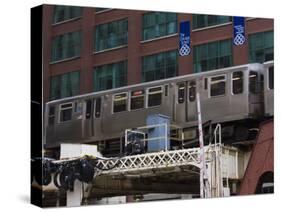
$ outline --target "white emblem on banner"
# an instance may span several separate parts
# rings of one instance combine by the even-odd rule
[[[186,36],[182,33],[181,32],[180,37],[181,47],[179,51],[179,54],[182,56],[189,55],[191,50],[188,44],[190,37],[188,36],[189,37],[184,37]]]
[[[234,44],[236,45],[240,45],[244,44],[244,43],[246,39],[244,35],[243,36],[244,32],[244,27],[240,25],[236,26],[234,26],[235,30],[236,30],[236,34],[234,40]]]
[[[245,40],[245,36],[242,34],[237,34],[234,39],[234,40],[235,45],[240,45],[244,44]]]

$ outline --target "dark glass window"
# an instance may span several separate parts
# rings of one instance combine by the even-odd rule
[[[205,44],[198,45],[194,47],[193,60],[193,72],[195,73],[222,68],[231,66],[232,64],[232,45],[231,40],[227,39],[229,40],[222,40],[209,43]]]
[[[148,12],[150,13],[145,13],[143,16],[143,22],[142,27],[143,25],[142,34],[142,38],[143,40],[147,40],[160,37],[167,35],[173,34],[177,32],[177,15],[176,13],[162,12]]]
[[[72,58],[80,56],[81,44],[82,46],[81,32],[79,31],[74,31],[76,32],[71,32],[56,36],[52,41],[52,49],[51,62],[54,62],[70,58]]]
[[[164,90],[165,96],[168,96],[168,92],[169,94],[168,89],[168,85],[165,85]]]
[[[66,6],[58,5],[54,7],[53,20],[53,24],[76,18],[81,17],[82,15],[83,8],[82,7],[70,6]]]
[[[142,57],[142,81],[145,82],[173,77],[177,75],[178,65],[177,50],[173,50],[173,51],[164,52],[152,55]]]
[[[96,52],[120,46],[125,45],[127,44],[128,24],[127,18],[122,20],[120,20],[108,23],[97,25],[95,28],[95,39],[94,46],[95,52]]]
[[[194,14],[192,18],[193,28],[194,29],[217,25],[225,23],[232,21],[232,17],[230,16],[226,16],[208,15],[200,15]]]
[[[233,72],[232,77],[232,90],[233,94],[238,94],[243,93],[243,72],[239,71],[237,72]]]
[[[60,105],[60,122],[63,122],[68,121],[72,119],[72,115],[73,105],[72,103],[65,103],[67,104]]]
[[[101,98],[97,98],[96,100],[95,107],[95,118],[99,118],[101,114]]]
[[[185,100],[185,83],[182,83],[178,85],[178,103],[180,103],[180,104],[184,102]]]
[[[131,110],[134,110],[144,108],[144,90],[139,90],[137,91],[132,91],[131,94]]]
[[[204,81],[204,89],[207,90],[208,88],[208,78],[205,78]]]
[[[54,106],[50,106],[49,109],[48,123],[49,127],[50,125],[54,125],[55,121],[55,107]]]
[[[114,96],[113,109],[113,113],[115,113],[125,111],[127,110],[127,93],[124,93],[115,95]]]
[[[224,76],[215,76],[217,77],[213,77],[212,76],[210,85],[211,87],[210,92],[210,96],[213,97],[218,96],[225,95],[226,89],[226,77]]]
[[[269,85],[269,89],[274,89],[274,67],[272,66],[273,67],[269,67],[268,72]]]
[[[92,111],[92,100],[87,100],[86,103],[86,119],[89,119],[91,117]]]
[[[79,94],[80,86],[80,72],[78,71],[74,71],[76,72],[71,72],[64,74],[51,77],[50,86],[50,100],[58,99],[71,96],[77,95]]]
[[[121,87],[127,85],[127,61],[117,62],[119,63],[108,64],[96,67],[95,66],[93,76],[94,78],[94,91],[99,91],[104,90]]]
[[[157,87],[153,88],[149,88],[148,91],[148,107],[151,107],[161,105],[162,99],[162,87]]]
[[[189,101],[191,102],[195,101],[196,97],[196,82],[194,81],[190,81],[189,84]]]
[[[262,32],[249,35],[249,60],[250,62],[254,62],[263,63],[263,62],[273,60],[274,56],[273,58],[273,31],[270,31],[266,32]]]
[[[250,71],[249,78],[249,89],[250,93],[256,94],[257,92],[258,94],[258,74],[256,72]]]

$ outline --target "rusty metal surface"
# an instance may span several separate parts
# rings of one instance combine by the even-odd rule
[[[264,173],[269,171],[272,172],[274,171],[274,127],[273,120],[262,122],[260,126],[260,131],[255,144],[253,148],[251,157],[248,164],[240,189],[239,195],[255,194],[256,188],[260,177]]]

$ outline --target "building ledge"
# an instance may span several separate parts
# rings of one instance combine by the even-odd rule
[[[127,47],[127,45],[121,45],[123,46],[119,46],[111,48],[98,51],[94,51],[93,54],[98,54],[110,51],[121,49]]]
[[[232,24],[232,22],[227,22],[225,23],[216,25],[200,28],[191,30],[193,31],[191,32],[194,32],[206,30],[215,28],[225,26]]]
[[[164,39],[177,36],[178,34],[179,33],[175,33],[173,34],[172,34],[164,36],[159,37],[146,40],[144,40],[140,41],[141,44],[150,42]]]
[[[108,12],[115,9],[111,8],[108,8],[110,9],[106,9],[101,11],[95,12],[95,14],[99,14]]]
[[[73,22],[82,18],[82,16],[78,16],[80,17],[77,17],[70,19],[55,23],[52,24],[53,27],[56,26],[70,22]]]
[[[76,56],[74,57],[68,58],[56,61],[53,61],[48,64],[52,65],[55,64],[69,61],[74,60],[80,58],[80,56]]]

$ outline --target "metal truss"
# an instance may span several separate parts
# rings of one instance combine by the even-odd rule
[[[189,149],[165,151],[153,153],[148,153],[124,157],[120,158],[116,158],[103,160],[99,160],[97,166],[104,170],[101,174],[118,173],[144,170],[165,168],[172,167],[187,165],[191,165],[195,166],[199,168],[200,164],[200,157],[199,159],[200,149],[198,148],[193,148]],[[205,152],[211,152],[215,150],[211,145],[205,148]],[[206,154],[206,158],[207,160],[210,154]],[[109,168],[111,170],[105,170]]]

